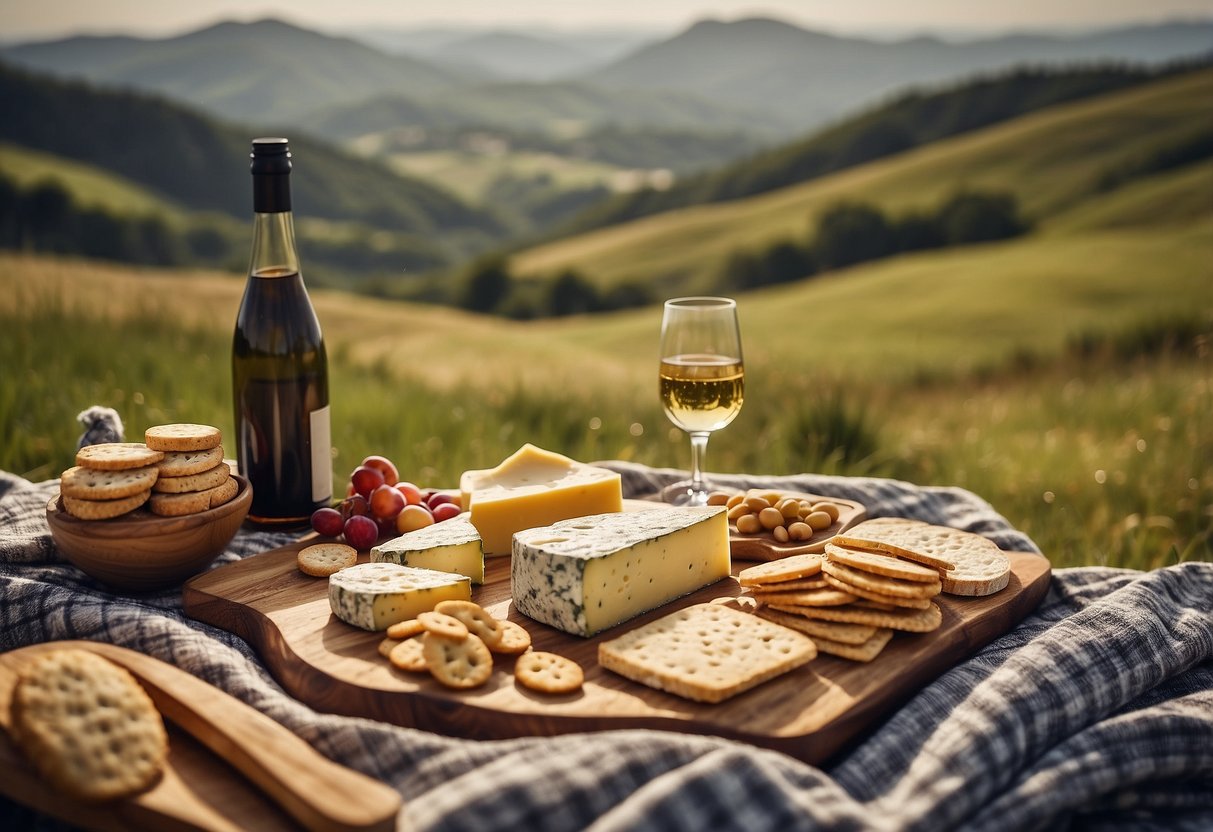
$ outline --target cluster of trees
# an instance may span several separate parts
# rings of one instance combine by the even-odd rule
[[[575,270],[568,268],[554,279],[547,281],[519,281],[511,274],[506,258],[495,256],[480,259],[472,264],[457,283],[456,305],[471,311],[487,314],[497,314],[517,319],[528,319],[605,312],[643,306],[654,302],[654,296],[648,287],[628,282],[602,291]]]
[[[201,226],[182,233],[157,216],[121,217],[100,209],[82,207],[76,204],[67,190],[54,181],[43,182],[23,191],[10,179],[0,176],[0,249],[27,249],[100,258],[149,265],[176,265],[193,262],[218,262],[228,255],[229,241],[219,229]]]
[[[964,191],[949,198],[934,213],[912,213],[892,219],[870,204],[847,201],[834,205],[819,218],[814,234],[805,242],[781,241],[759,252],[737,251],[725,263],[718,279],[719,291],[737,291],[797,280],[822,272],[909,252],[1012,238],[1025,233],[1030,226],[1020,217],[1015,196],[1003,193]]]

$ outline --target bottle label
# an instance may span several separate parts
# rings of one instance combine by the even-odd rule
[[[330,405],[310,412],[312,488],[312,498],[314,502],[329,501],[332,496],[332,472]]]

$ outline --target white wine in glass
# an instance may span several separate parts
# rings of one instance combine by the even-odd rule
[[[688,433],[692,448],[691,479],[666,486],[662,495],[667,502],[684,505],[706,505],[709,488],[703,477],[704,459],[710,434],[730,424],[741,409],[744,397],[744,371],[736,302],[730,298],[688,297],[665,301],[661,333],[659,391],[666,415],[676,426]]]

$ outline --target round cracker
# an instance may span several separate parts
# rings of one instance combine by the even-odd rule
[[[202,512],[226,503],[234,497],[238,489],[238,484],[230,476],[224,484],[205,491],[174,494],[157,493],[152,496],[149,505],[152,512],[162,516],[182,516]]]
[[[449,615],[435,611],[428,611],[420,613],[415,620],[424,627],[425,631],[449,639],[459,641],[465,639],[469,634],[469,629],[462,621]]]
[[[402,642],[402,640],[389,637],[385,637],[379,643],[377,649],[378,653],[384,658],[390,659],[390,654],[392,650]]]
[[[812,606],[836,606],[850,603],[856,600],[857,596],[846,589],[840,589],[832,585],[825,588],[784,592],[768,591],[759,592],[757,587],[751,588],[755,600],[762,604],[774,604],[779,603]]]
[[[197,451],[175,452],[165,452],[164,458],[159,464],[160,473],[162,477],[181,477],[206,472],[223,463],[224,448],[220,445],[210,449]]]
[[[164,768],[168,747],[164,723],[147,693],[127,670],[87,650],[65,649],[43,654],[22,671],[12,693],[12,736],[45,779],[72,797],[91,801],[110,800],[136,794],[157,782]]]
[[[514,622],[506,620],[499,620],[502,630],[502,638],[496,645],[489,648],[491,652],[510,655],[519,655],[525,653],[531,648],[532,640],[528,631],[520,625]]]
[[[219,429],[208,425],[182,423],[155,426],[147,429],[145,433],[145,441],[148,447],[162,451],[180,452],[205,450],[219,446],[222,441],[222,435]]]
[[[756,614],[769,621],[802,632],[811,637],[816,642],[820,639],[827,639],[838,643],[858,645],[863,644],[876,633],[877,628],[873,626],[816,620],[800,615],[780,611],[765,606]]]
[[[114,500],[137,495],[152,488],[158,478],[158,471],[155,465],[138,468],[119,470],[98,470],[75,466],[63,472],[60,485],[61,494],[78,499],[93,500]]]
[[[177,476],[169,476],[162,473],[153,486],[154,491],[162,493],[183,493],[203,491],[218,487],[226,483],[230,476],[230,468],[220,461],[220,464],[201,473]]]
[[[416,619],[410,619],[390,625],[386,631],[386,635],[391,638],[399,640],[407,639],[424,632],[425,628],[423,624]]]
[[[85,520],[103,520],[115,518],[134,510],[147,502],[151,494],[151,490],[117,500],[88,500],[70,497],[65,495],[61,497],[64,508],[72,516]]]
[[[322,543],[308,546],[300,550],[297,555],[297,567],[302,573],[315,577],[327,577],[341,570],[356,564],[358,552],[354,547],[338,543]]]
[[[422,637],[415,636],[404,640],[392,648],[388,656],[389,660],[394,667],[411,672],[424,672],[429,669],[424,655]]]
[[[529,689],[545,693],[562,694],[573,692],[581,688],[584,681],[583,669],[575,662],[563,656],[543,651],[533,651],[519,658],[516,663],[514,672],[516,680],[523,686]]]
[[[449,600],[438,603],[435,607],[436,611],[453,617],[462,622],[472,634],[476,635],[490,648],[498,645],[502,638],[502,628],[500,622],[487,613],[484,609],[474,602],[461,600]]]
[[[871,574],[903,580],[926,583],[932,583],[940,579],[940,571],[892,556],[849,549],[832,544],[826,544],[825,551],[828,560]]]
[[[457,689],[467,689],[479,686],[488,680],[492,671],[492,656],[484,642],[473,633],[460,640],[448,639],[428,630],[421,638],[423,656],[432,676],[445,686]]]
[[[938,577],[931,583],[904,581],[863,572],[833,561],[827,561],[823,566],[824,577],[828,580],[832,577],[838,581],[842,581],[871,593],[904,598],[929,598],[939,594],[943,587]],[[874,600],[884,600],[882,597]]]
[[[812,577],[820,572],[822,567],[822,556],[817,554],[804,554],[792,556],[746,568],[739,572],[738,579],[742,586],[750,586]]]
[[[152,449],[141,443],[106,443],[84,447],[78,450],[75,459],[77,466],[99,470],[124,470],[143,467],[159,463],[163,458],[163,452]]]

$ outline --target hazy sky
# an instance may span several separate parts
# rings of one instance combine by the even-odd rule
[[[539,22],[564,27],[599,25],[676,28],[708,15],[729,20],[751,14],[771,14],[799,24],[847,31],[1000,30],[1009,28],[1092,27],[1161,20],[1185,16],[1213,17],[1211,0],[1019,0],[995,3],[962,0],[852,0],[842,3],[823,0],[444,0],[435,3],[406,0],[297,0],[290,2],[259,2],[255,0],[155,0],[0,0],[0,38],[7,40],[77,31],[161,34],[184,31],[223,18],[250,19],[267,16],[284,17],[296,23],[330,29],[367,24],[396,25],[449,22],[520,24]]]

